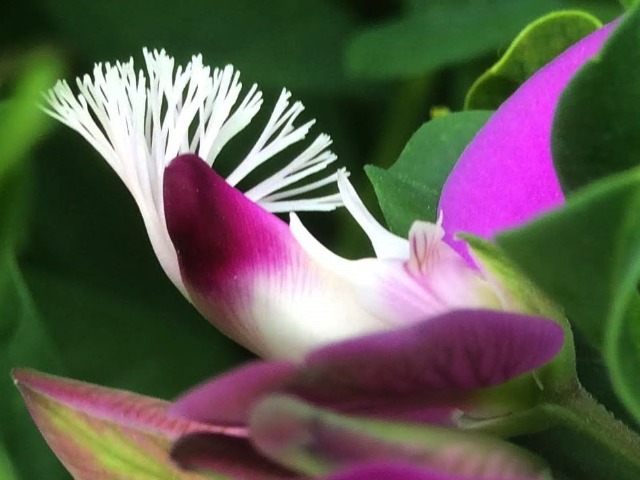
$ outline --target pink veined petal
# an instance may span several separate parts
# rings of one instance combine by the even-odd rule
[[[282,361],[253,362],[235,369],[223,375],[194,388],[180,397],[174,402],[169,410],[169,414],[187,418],[194,421],[218,425],[236,426],[241,427],[246,426],[251,409],[255,403],[262,395],[274,392],[284,387],[293,378],[297,371],[297,366],[293,363]]]
[[[471,262],[464,243],[454,240],[454,234],[462,232],[490,238],[498,231],[521,224],[540,214],[561,204],[564,200],[551,157],[551,128],[554,112],[561,93],[578,69],[597,53],[615,26],[615,21],[583,39],[540,70],[519,88],[496,112],[464,151],[444,185],[438,209],[444,212],[444,227],[447,234],[446,240]]]
[[[259,454],[247,439],[226,437],[214,434],[196,434],[185,435],[172,447],[171,458],[184,469],[197,471],[205,473],[224,474],[225,478],[243,480],[268,480],[303,479],[300,475],[276,464]]]
[[[350,286],[310,257],[300,246],[285,223],[248,199],[239,191],[229,185],[198,157],[190,154],[176,157],[166,169],[164,179],[164,200],[168,231],[177,253],[182,278],[192,300],[201,313],[223,332],[261,356],[275,358],[298,358],[317,345],[383,328],[383,323],[348,293]]]
[[[544,365],[559,352],[563,344],[563,329],[554,322],[540,318],[511,313],[486,310],[456,310],[413,326],[339,342],[313,351],[305,359],[305,363],[289,390],[315,403],[326,405],[344,405],[346,410],[386,415],[390,413],[419,412],[421,408],[440,406],[454,406],[473,390],[494,386]]]
[[[218,425],[246,425],[249,413],[257,401],[271,393],[286,392],[298,395],[313,403],[339,411],[386,418],[409,419],[424,423],[453,424],[453,413],[471,401],[475,390],[497,385],[541,366],[553,358],[563,346],[563,330],[555,322],[535,317],[488,310],[458,310],[409,327],[389,332],[369,335],[336,343],[314,350],[299,364],[273,361],[249,364],[208,382],[181,397],[169,412],[196,421]]]

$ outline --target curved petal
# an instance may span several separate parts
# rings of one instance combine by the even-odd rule
[[[410,416],[428,407],[463,406],[472,390],[499,385],[515,377],[540,367],[552,359],[562,348],[564,335],[561,327],[554,322],[545,319],[510,313],[485,310],[458,310],[406,328],[347,340],[317,349],[308,355],[296,378],[287,390],[324,405],[342,405],[342,410],[365,412],[378,416]]]
[[[244,427],[247,423],[251,409],[256,401],[263,395],[277,391],[291,381],[297,372],[297,366],[291,362],[277,361],[270,362],[254,362],[238,368],[194,388],[177,399],[172,405],[168,412],[169,414],[208,424]]]
[[[169,234],[177,252],[182,279],[195,306],[220,330],[263,357],[298,358],[315,346],[385,328],[381,317],[357,299],[353,292],[358,282],[349,282],[317,262],[303,250],[285,223],[245,197],[241,192],[230,186],[196,155],[182,155],[173,160],[165,172],[164,181],[165,212]]]
[[[378,417],[410,419],[424,423],[455,424],[454,414],[470,409],[481,411],[475,399],[475,390],[495,386],[541,366],[553,358],[563,346],[563,329],[554,322],[535,317],[485,310],[462,310],[443,315],[410,327],[361,337],[336,343],[314,350],[299,364],[272,361],[248,364],[208,382],[181,397],[169,412],[198,422],[229,426],[244,426],[255,403],[266,395],[280,391],[298,395],[313,403],[337,410]],[[501,402],[515,408],[507,397]]]
[[[52,450],[76,480],[117,480],[147,478],[168,478],[187,480],[204,480],[203,476],[183,473],[170,461],[168,456],[172,443],[184,435],[199,432],[215,433],[229,439],[246,435],[246,429],[229,428],[199,423],[166,415],[170,403],[158,399],[43,374],[31,370],[19,369],[12,372],[13,378],[35,423]]]
[[[443,232],[439,225],[417,223],[411,233],[409,259],[381,259],[369,258],[353,261],[345,260],[326,249],[305,228],[294,214],[290,226],[251,201],[221,178],[203,161],[193,154],[175,158],[165,172],[164,189],[167,227],[177,253],[182,279],[195,306],[220,330],[262,356],[269,358],[300,358],[313,348],[342,339],[391,328],[409,325],[458,308],[501,308],[499,301],[488,284],[442,241]]]
[[[456,233],[465,232],[487,238],[492,237],[497,231],[520,224],[543,212],[561,204],[564,199],[551,159],[551,126],[556,105],[563,90],[577,70],[597,53],[616,24],[609,24],[576,44],[539,71],[520,87],[496,112],[468,146],[451,173],[443,188],[439,208],[445,213],[444,226],[447,233],[446,240],[468,259],[466,245],[453,239]]]

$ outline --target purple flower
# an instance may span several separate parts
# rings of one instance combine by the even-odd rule
[[[223,147],[250,122],[262,104],[261,94],[254,85],[239,103],[241,87],[237,73],[230,66],[211,72],[197,56],[185,67],[175,68],[173,59],[162,52],[145,52],[146,72],[134,70],[133,61],[123,64],[97,64],[92,76],[78,80],[79,95],[62,81],[48,94],[49,113],[83,135],[109,163],[130,190],[142,214],[154,250],[167,275],[189,300],[219,329],[263,357],[299,358],[315,347],[341,339],[412,324],[457,308],[504,308],[500,295],[480,273],[468,267],[462,258],[442,241],[444,234],[441,224],[415,222],[408,239],[396,237],[381,226],[368,212],[349,183],[346,172],[325,173],[336,157],[327,150],[331,140],[324,134],[268,178],[243,193],[236,187],[247,175],[304,137],[313,121],[296,128],[292,125],[303,109],[299,102],[289,106],[289,92],[282,94],[255,145],[225,180],[210,167]],[[289,226],[272,213],[302,210],[328,210],[344,204],[370,237],[377,257],[351,261],[340,257],[323,247],[292,212]],[[341,193],[321,194],[316,190],[337,183]]]

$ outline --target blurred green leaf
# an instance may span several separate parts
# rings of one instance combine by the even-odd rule
[[[628,9],[632,7],[637,1],[638,0],[619,0],[620,4],[625,8]]]
[[[6,448],[0,439],[0,477],[4,480],[19,480],[18,475],[6,450]]]
[[[584,12],[576,11],[554,12],[536,20],[525,28],[512,43],[501,59],[479,78],[472,86],[466,97],[465,109],[496,109],[525,81],[538,70],[579,40],[601,27],[601,22],[594,17]]]
[[[7,461],[13,463],[14,474],[25,478],[44,478],[62,471],[54,460],[42,447],[43,442],[29,418],[14,389],[7,372],[16,365],[27,365],[59,371],[63,368],[56,349],[42,323],[15,258],[15,250],[24,234],[26,225],[29,177],[29,171],[25,161],[28,153],[41,138],[46,130],[48,123],[38,107],[40,91],[50,84],[60,72],[61,66],[57,58],[45,51],[35,51],[25,55],[12,65],[19,72],[8,82],[8,64],[4,64],[4,84],[14,83],[11,96],[0,105],[0,427],[0,446],[6,446]]]
[[[395,164],[387,170],[371,165],[364,167],[373,185],[385,218],[392,232],[406,237],[412,223],[416,220],[424,220],[435,221],[437,214],[437,207],[441,189],[452,168],[466,146],[489,118],[491,112],[477,111],[471,111],[448,114],[437,118],[423,125],[411,138]]]
[[[164,48],[181,61],[202,52],[205,62],[215,67],[231,63],[241,70],[246,83],[258,82],[264,87],[286,87],[296,91],[306,89],[314,91],[333,92],[343,89],[349,84],[342,71],[342,48],[353,25],[345,9],[336,2],[317,0],[278,0],[266,2],[247,0],[184,0],[177,2],[170,0],[156,0],[151,3],[125,0],[47,0],[46,5],[53,23],[58,27],[66,42],[92,61],[112,60],[125,60],[131,56],[140,59],[142,47]]]
[[[13,257],[8,254],[0,258],[0,373],[0,418],[0,444],[3,439],[9,455],[15,462],[15,468],[22,474],[24,479],[35,478],[45,478],[62,470],[44,448],[44,444],[14,389],[8,373],[14,366],[25,365],[60,372],[62,367],[59,355],[39,317],[29,291]]]
[[[62,68],[59,60],[49,52],[43,50],[30,53],[21,58],[20,65],[14,65],[20,70],[14,82],[15,86],[11,96],[0,104],[0,255],[12,252],[24,234],[29,183],[29,179],[25,160],[28,153],[37,142],[41,140],[50,123],[38,106],[41,92],[50,85],[60,75]],[[6,80],[8,67],[5,65],[4,84]]]
[[[633,10],[620,24],[596,58],[586,64],[573,79],[561,97],[558,105],[552,133],[552,148],[554,161],[564,192],[571,192],[590,182],[637,165],[640,161],[640,91],[637,87],[640,83],[640,71],[637,67],[640,62],[640,10]]]
[[[612,377],[614,388],[627,408],[640,420],[640,382],[636,374],[640,361],[640,304],[636,287],[640,279],[640,218],[637,214],[640,203],[640,170],[635,169],[626,173],[599,181],[571,198],[563,209],[549,214],[520,229],[498,236],[498,243],[534,281],[564,308],[570,320],[596,348],[601,349]]]
[[[347,51],[347,66],[354,75],[369,78],[382,79],[403,78],[425,74],[490,52],[508,44],[519,31],[536,18],[560,6],[556,0],[494,0],[487,2],[451,2],[410,10],[409,14],[401,19],[364,30],[353,39]]]

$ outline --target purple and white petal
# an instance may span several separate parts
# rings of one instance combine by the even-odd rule
[[[261,356],[269,358],[299,358],[315,346],[381,329],[385,326],[379,315],[372,315],[367,305],[360,303],[352,292],[358,285],[348,284],[331,270],[311,258],[294,238],[288,225],[250,200],[220,177],[203,161],[194,155],[184,155],[174,159],[165,172],[165,209],[168,231],[177,252],[182,278],[193,302],[203,315],[226,334]]]

